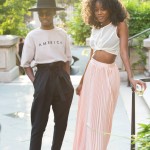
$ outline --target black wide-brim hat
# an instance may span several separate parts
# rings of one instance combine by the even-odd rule
[[[49,9],[53,8],[54,9],[57,11],[62,10],[64,10],[64,8],[58,7],[57,8],[55,0],[38,0],[37,3],[37,7],[36,8],[32,8],[28,10],[31,11],[39,11],[41,9],[45,9],[43,8]]]

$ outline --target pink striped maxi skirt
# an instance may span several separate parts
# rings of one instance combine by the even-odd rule
[[[107,64],[99,62],[92,58],[88,66],[85,74],[81,93],[79,98],[78,109],[76,127],[74,142],[73,146],[73,150],[106,150],[109,141],[111,130],[112,124],[112,120],[117,100],[119,92],[120,82],[119,70],[115,63],[111,64]]]

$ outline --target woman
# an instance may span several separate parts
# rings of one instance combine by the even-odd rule
[[[90,59],[87,65],[86,70],[75,92],[80,96],[79,100],[79,104],[77,118],[76,130],[74,142],[73,150],[106,150],[109,141],[111,130],[112,124],[112,120],[118,96],[119,92],[120,80],[119,72],[117,67],[115,63],[115,59],[118,53],[120,53],[123,62],[128,75],[129,80],[135,90],[136,84],[140,84],[142,87],[146,88],[146,84],[139,80],[134,80],[131,70],[128,55],[128,29],[127,25],[125,21],[128,17],[128,13],[122,5],[118,0],[84,0],[83,3],[82,11],[84,21],[91,26],[93,26],[91,35],[90,40],[91,52]]]

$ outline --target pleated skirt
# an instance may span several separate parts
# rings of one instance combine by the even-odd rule
[[[111,64],[107,64],[99,62],[94,59],[91,59],[84,76],[83,84],[81,92],[79,99],[78,106],[77,118],[75,134],[73,148],[73,150],[106,150],[110,137],[112,125],[112,121],[115,108],[119,92],[120,82],[120,77],[118,68],[115,63]]]

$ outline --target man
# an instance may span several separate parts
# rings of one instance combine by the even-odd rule
[[[43,133],[47,124],[49,115],[50,107],[52,107],[54,114],[54,120],[55,124],[54,128],[53,141],[52,145],[51,150],[60,150],[66,129],[69,111],[72,100],[74,90],[69,76],[70,72],[70,67],[69,63],[71,60],[71,55],[68,38],[66,32],[62,29],[54,26],[53,21],[54,16],[58,10],[62,10],[64,9],[56,6],[55,0],[38,0],[36,8],[28,9],[31,11],[37,11],[41,24],[40,28],[35,29],[29,33],[25,39],[24,44],[23,50],[22,54],[21,65],[25,69],[26,73],[30,79],[33,83],[34,89],[34,99],[32,104],[31,113],[31,120],[32,126],[30,146],[30,150],[40,150],[42,141]],[[33,60],[37,66],[37,71],[35,77],[32,69],[30,65]]]

